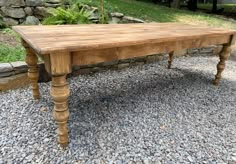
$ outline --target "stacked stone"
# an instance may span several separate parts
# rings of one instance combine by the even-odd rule
[[[48,10],[52,8],[57,8],[55,7],[63,6],[62,0],[0,0],[0,16],[2,16],[5,23],[7,25],[11,26],[20,24],[33,25],[39,25],[41,20],[49,15]],[[144,21],[139,19],[128,16],[123,15],[125,14],[119,13],[111,13],[109,14],[110,18],[109,23],[144,23]],[[91,15],[90,20],[94,23],[99,23],[99,15],[98,8],[94,7],[91,7],[87,5],[83,5],[83,7],[91,13]]]
[[[109,23],[113,24],[122,23],[145,23],[145,21],[143,21],[143,20],[128,16],[126,16],[122,13],[114,12],[116,13],[111,13],[111,21]]]
[[[3,17],[3,21],[7,24],[5,25],[11,25],[9,26],[20,24],[31,24],[33,25],[40,24],[40,19],[41,21],[44,17],[48,16],[48,9],[57,7],[61,5],[61,0],[0,0],[0,15],[4,16]]]
[[[0,66],[0,78],[8,77],[10,76],[19,74],[27,72],[28,67],[27,66],[25,62],[19,61],[17,62],[5,63],[1,63]]]

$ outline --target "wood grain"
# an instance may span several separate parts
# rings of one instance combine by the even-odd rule
[[[231,48],[230,44],[227,44],[223,45],[223,48],[219,55],[220,59],[220,61],[217,65],[217,74],[215,76],[215,81],[214,79],[213,84],[217,86],[219,83],[222,76],[222,73],[225,68],[225,63],[229,56],[230,56]]]
[[[236,31],[230,30],[211,28],[190,25],[175,23],[148,23],[144,24],[107,24],[76,25],[69,25],[47,26],[16,26],[12,28],[19,33],[22,38],[39,54],[48,54],[54,51],[76,51],[94,49],[99,49],[119,47],[130,45],[140,45],[154,43],[160,43],[173,41],[190,40],[197,40],[201,38],[210,38],[226,36],[228,37],[231,35],[236,34]]]
[[[173,61],[174,51],[173,51],[169,53],[168,64],[168,69],[171,69],[172,63]]]
[[[28,66],[28,77],[31,84],[33,95],[34,99],[39,99],[40,95],[38,83],[39,74],[38,65],[37,67],[38,58],[37,56],[29,46],[24,40],[22,40],[22,44],[24,47],[26,51],[26,56],[25,60]]]
[[[173,52],[176,51],[189,48],[198,48],[210,45],[220,44],[224,45],[223,49],[220,54],[220,61],[217,66],[217,75],[216,73],[214,84],[217,86],[221,78],[221,74],[225,67],[225,62],[230,53],[230,47],[235,41],[236,31],[204,27],[175,23],[151,23],[147,24],[112,24],[106,25],[102,24],[82,25],[41,26],[16,26],[12,28],[19,33],[23,40],[22,44],[26,49],[26,61],[29,66],[29,78],[32,84],[34,97],[38,99],[39,95],[37,80],[38,79],[37,56],[41,57],[45,63],[46,69],[52,76],[52,84],[50,92],[52,98],[54,102],[53,116],[58,124],[58,141],[63,147],[69,143],[67,123],[69,115],[68,104],[68,99],[70,91],[66,81],[66,75],[71,72],[72,65],[78,65],[95,64],[97,63],[143,56],[165,52],[171,54],[167,65],[170,69],[173,58]]]
[[[50,64],[47,63],[46,65],[50,65],[50,69],[47,69],[51,71],[49,73],[53,75],[58,75],[71,73],[71,57],[69,52],[61,51],[57,51],[59,52],[54,52],[50,53],[50,60],[49,58],[47,62],[50,62]]]
[[[181,50],[188,48],[195,48],[202,47],[214,44],[223,44],[228,42],[230,36],[224,35],[226,36],[220,36],[209,38],[205,38],[205,37],[197,39],[189,39],[178,41],[169,41],[158,43],[148,43],[140,45],[129,45],[120,47],[108,48],[101,49],[97,50],[93,49],[79,51],[75,51],[71,53],[72,55],[72,65],[79,65],[94,64],[102,62],[106,62],[115,60],[124,59],[143,56],[154,54],[162,53]]]
[[[58,76],[52,76],[52,84],[50,92],[52,98],[54,102],[53,116],[58,125],[57,133],[58,135],[58,143],[63,147],[67,146],[68,142],[69,142],[68,135],[68,131],[67,122],[69,117],[68,102],[68,98],[70,94],[70,91],[68,85],[66,81],[66,75],[62,75]]]

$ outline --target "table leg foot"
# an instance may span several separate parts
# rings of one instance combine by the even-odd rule
[[[28,69],[28,77],[32,87],[33,95],[34,99],[39,99],[40,96],[38,82],[39,74],[38,65],[37,67],[38,58],[36,54],[28,47],[25,47],[26,51],[26,58],[25,60],[29,68]]]
[[[171,66],[173,61],[174,51],[173,51],[169,53],[168,65],[168,69],[171,69]]]
[[[66,75],[62,75],[58,76],[52,76],[52,84],[50,92],[52,98],[54,102],[54,105],[53,116],[55,120],[58,125],[57,133],[58,135],[58,143],[62,146],[60,147],[65,147],[67,146],[69,141],[68,136],[68,130],[67,123],[69,116],[68,103],[68,99],[70,92],[69,88],[66,81]]]
[[[228,58],[230,55],[231,48],[230,45],[224,45],[222,50],[219,55],[220,59],[220,61],[217,65],[217,74],[215,76],[215,81],[214,79],[213,84],[217,86],[219,83],[221,79],[223,70],[225,69],[225,63]]]

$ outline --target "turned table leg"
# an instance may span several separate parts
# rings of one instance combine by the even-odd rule
[[[37,56],[31,49],[27,44],[22,41],[24,43],[22,43],[25,48],[26,52],[26,58],[25,60],[29,68],[28,69],[28,77],[32,87],[33,95],[34,99],[39,99],[40,94],[39,91],[38,80],[39,76],[38,65],[37,67],[38,58]]]
[[[61,52],[56,52],[52,53],[44,58],[45,65],[47,66],[47,71],[52,75],[52,79],[50,93],[53,100],[54,101],[53,116],[58,126],[57,130],[56,131],[58,135],[58,142],[63,148],[67,146],[69,141],[67,124],[69,116],[68,102],[68,98],[70,94],[69,86],[68,85],[66,79],[66,75],[70,73],[71,73],[71,55],[69,52],[59,51]]]
[[[54,102],[53,116],[58,125],[57,133],[58,135],[58,143],[63,147],[67,146],[68,144],[68,133],[67,122],[69,117],[68,102],[68,98],[70,94],[70,91],[68,85],[66,81],[66,75],[62,75],[58,76],[52,76],[52,83],[50,93],[52,98]]]
[[[173,61],[174,51],[173,51],[169,53],[168,65],[168,69],[170,69]]]
[[[219,55],[220,59],[220,61],[217,65],[217,74],[215,76],[215,81],[214,79],[213,84],[217,86],[218,85],[220,80],[221,80],[222,73],[225,67],[225,63],[229,56],[230,56],[231,46],[229,44],[225,44],[224,46],[223,44],[223,48]]]

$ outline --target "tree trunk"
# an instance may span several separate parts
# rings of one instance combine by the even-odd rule
[[[105,18],[104,5],[104,1],[102,0],[100,0],[100,22],[101,24],[105,24]]]
[[[217,12],[217,3],[218,1],[217,0],[213,0],[213,3],[212,12],[215,13]]]
[[[197,7],[197,0],[189,0],[188,5],[188,9],[192,11],[196,11]]]
[[[182,0],[173,0],[172,4],[171,5],[172,8],[179,8],[180,6],[180,1]]]

